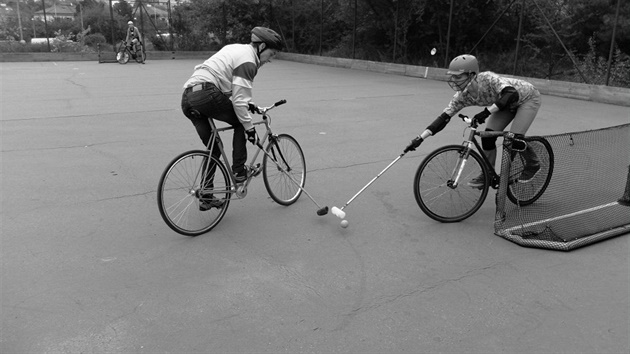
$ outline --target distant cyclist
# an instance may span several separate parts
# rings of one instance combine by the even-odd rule
[[[128,21],[128,26],[125,41],[127,45],[132,47],[134,55],[141,48],[142,40],[142,36],[138,28],[134,26],[133,21]]]
[[[247,158],[247,152],[246,141],[257,144],[258,138],[249,111],[256,112],[258,107],[252,102],[253,81],[260,67],[271,60],[283,46],[283,42],[279,34],[269,28],[261,27],[255,27],[251,32],[251,42],[247,44],[233,44],[227,45],[201,64],[196,66],[192,75],[183,86],[184,90],[181,105],[184,115],[190,119],[203,143],[207,147],[211,134],[211,128],[208,118],[212,118],[229,124],[234,127],[232,160],[232,170],[238,183],[243,182],[248,178],[248,171],[245,165]],[[221,207],[223,203],[207,195],[199,209],[207,210],[213,207]],[[215,144],[212,155],[218,157],[220,152]],[[207,172],[210,177],[214,175],[214,170]],[[199,112],[201,116],[195,115],[194,111]]]
[[[536,116],[541,104],[540,92],[530,83],[522,80],[500,76],[492,72],[479,72],[479,65],[477,60],[474,56],[465,54],[458,56],[451,61],[447,73],[450,77],[448,83],[456,92],[450,102],[441,115],[432,122],[423,133],[411,141],[404,151],[412,151],[420,145],[424,139],[441,131],[455,114],[464,108],[470,106],[488,106],[473,117],[479,122],[484,123],[487,118],[486,131],[502,131],[512,122],[510,131],[518,137],[524,136]],[[538,157],[529,145],[522,153],[525,163],[524,169],[518,179],[519,183],[526,183],[532,180],[540,169]],[[494,168],[497,154],[496,145],[497,136],[493,138],[481,138],[483,151]],[[469,181],[468,185],[475,188],[483,188],[485,176],[481,175]]]

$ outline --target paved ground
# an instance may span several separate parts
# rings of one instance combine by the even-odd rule
[[[1,105],[2,255],[0,352],[4,353],[359,352],[627,353],[629,349],[629,236],[622,236],[567,253],[524,248],[493,235],[493,193],[478,214],[458,224],[438,224],[421,213],[412,194],[411,180],[423,156],[440,145],[460,142],[464,125],[454,120],[444,131],[396,164],[347,209],[350,228],[342,229],[334,216],[317,217],[315,205],[305,197],[291,207],[278,206],[267,196],[261,179],[253,182],[246,200],[233,202],[225,219],[212,232],[192,239],[172,232],[161,220],[155,201],[156,184],[164,167],[176,154],[200,146],[194,129],[179,111],[181,88],[197,61],[177,60],[124,65],[83,62],[1,63]],[[274,112],[275,130],[292,134],[301,142],[308,162],[307,190],[322,204],[341,206],[394,158],[410,140],[441,112],[453,92],[442,82],[278,61],[263,68],[256,80],[255,101],[262,106],[283,98],[289,103]],[[530,134],[552,134],[618,125],[630,121],[629,108],[547,96]]]

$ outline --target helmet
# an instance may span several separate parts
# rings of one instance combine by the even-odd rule
[[[277,33],[269,28],[263,27],[254,27],[251,32],[251,43],[265,43],[269,48],[278,50],[282,50],[283,46],[283,42],[281,36]]]
[[[133,25],[133,21],[128,21],[127,25],[128,24],[129,25]]]
[[[451,75],[448,81],[449,86],[456,91],[463,91],[468,85],[479,71],[479,65],[477,59],[471,55],[465,54],[456,57],[452,60],[447,71],[447,75]]]
[[[455,57],[451,62],[447,74],[450,75],[458,75],[462,73],[475,73],[475,74],[479,72],[479,65],[477,59],[471,55],[466,54]]]

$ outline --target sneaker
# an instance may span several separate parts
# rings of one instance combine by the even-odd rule
[[[519,183],[527,183],[531,181],[537,175],[541,168],[539,163],[535,163],[531,164],[527,164],[524,168],[518,180]]]
[[[485,178],[483,174],[480,175],[470,180],[467,184],[468,186],[479,189],[483,189],[483,188],[485,184]]]
[[[202,211],[206,211],[212,208],[218,208],[216,209],[222,208],[225,202],[216,198],[212,195],[202,195],[200,199],[199,200],[199,210]]]
[[[249,173],[249,168],[248,166],[244,166],[242,170],[238,172],[235,173],[235,181],[238,183],[242,183],[246,181],[248,177]]]

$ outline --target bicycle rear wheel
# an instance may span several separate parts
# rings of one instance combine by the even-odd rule
[[[306,174],[306,166],[303,152],[299,144],[292,136],[285,134],[281,134],[271,138],[270,142],[266,149],[269,155],[266,154],[263,159],[263,179],[267,190],[272,199],[279,204],[287,206],[296,202],[303,191],[295,183],[304,189]],[[277,164],[269,158],[270,154],[277,163]]]
[[[170,162],[160,178],[157,193],[158,208],[163,219],[172,230],[187,236],[196,236],[208,232],[218,224],[224,216],[228,208],[231,195],[231,181],[226,167],[222,162],[212,157],[209,165],[207,163],[209,156],[208,151],[196,150],[183,153]],[[213,180],[202,181],[206,165],[216,167]],[[213,207],[208,210],[202,211],[202,205],[211,199],[217,204],[222,203],[221,207]]]
[[[540,165],[540,169],[532,180],[525,183],[518,182],[518,178],[522,172],[525,165],[525,160],[520,152],[516,153],[510,165],[509,181],[515,181],[514,183],[510,183],[507,190],[507,195],[510,201],[517,205],[524,206],[532,204],[544,193],[550,182],[553,173],[554,165],[554,155],[551,146],[545,138],[533,136],[535,137],[526,137],[525,140],[537,155]]]
[[[469,150],[470,154],[467,160],[462,159],[466,148],[460,145],[449,145],[437,149],[428,155],[419,166],[414,179],[414,195],[419,206],[424,213],[431,218],[444,223],[461,221],[471,216],[481,207],[487,196],[490,182],[487,168],[480,155],[475,150]],[[485,183],[482,188],[468,186],[467,182],[481,175],[484,176]],[[461,171],[457,186],[453,183],[458,171]]]
[[[136,59],[135,57],[136,62],[140,63],[144,63],[146,59],[146,53],[143,46],[142,46],[139,51],[136,52]]]

